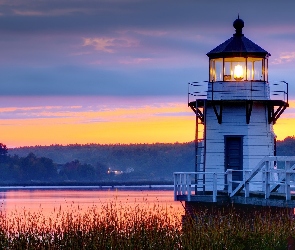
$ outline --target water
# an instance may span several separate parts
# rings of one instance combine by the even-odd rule
[[[9,187],[11,188],[0,189],[0,211],[6,215],[12,217],[17,215],[21,217],[24,213],[38,213],[45,217],[54,217],[58,210],[64,213],[86,213],[89,208],[94,207],[99,210],[104,206],[111,204],[115,205],[119,209],[134,208],[136,205],[153,211],[154,206],[162,207],[169,213],[181,216],[184,212],[182,204],[173,200],[173,191],[169,190],[138,190],[103,189],[99,189],[92,187],[85,187],[81,188],[75,187],[69,187],[65,188],[59,187],[54,188],[50,187],[29,187],[23,188]]]

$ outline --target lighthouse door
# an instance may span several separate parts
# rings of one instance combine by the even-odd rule
[[[242,145],[243,145],[241,136],[226,136],[225,139],[225,170],[230,169],[234,170],[232,176],[233,184],[233,188],[237,187],[239,183],[235,183],[235,181],[242,181],[243,179],[243,171],[242,173],[243,168],[242,163],[243,165],[243,154]]]

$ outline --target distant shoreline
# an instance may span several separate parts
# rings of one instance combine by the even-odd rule
[[[34,183],[35,182],[27,183],[6,183],[0,185],[0,191],[13,190],[24,190],[33,189],[49,190],[53,189],[68,190],[80,189],[81,190],[108,190],[112,189],[127,190],[173,190],[173,182],[164,181],[166,182],[110,182],[88,183],[70,182],[62,183],[64,182],[58,183],[40,183],[42,182]]]

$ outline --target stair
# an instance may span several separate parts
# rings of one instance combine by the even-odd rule
[[[195,165],[196,163],[195,170],[197,172],[205,172],[205,151],[206,147],[205,132],[205,116],[204,118],[205,112],[205,105],[201,107],[198,107],[196,101],[196,107],[195,111],[196,117],[196,121],[195,142]],[[196,192],[200,193],[200,192],[204,193],[205,191],[205,175],[201,174],[197,174],[195,180],[197,184],[196,188]]]

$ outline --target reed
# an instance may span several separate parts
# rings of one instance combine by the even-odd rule
[[[56,210],[51,216],[44,216],[41,211],[33,214],[26,210],[8,215],[2,212],[0,214],[0,243],[1,249],[158,249],[162,250],[169,249],[287,249],[287,238],[295,235],[295,221],[288,215],[281,213],[275,215],[258,213],[250,218],[233,210],[227,213],[218,212],[210,215],[204,211],[197,212],[183,220],[177,212],[172,212],[168,209],[159,205],[154,205],[148,208],[142,208],[138,205],[134,207],[121,206],[114,203],[110,203],[98,208],[94,206],[85,211],[73,207],[73,212],[63,212],[61,208]]]

